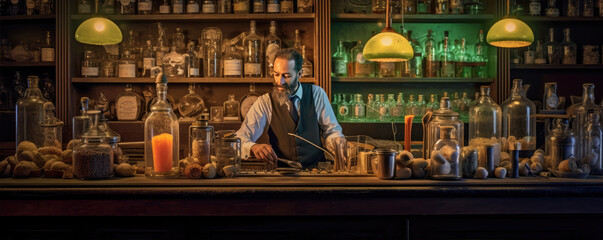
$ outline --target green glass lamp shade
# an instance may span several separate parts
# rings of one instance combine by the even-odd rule
[[[122,35],[121,31],[117,25],[110,20],[105,18],[99,17],[94,17],[87,20],[80,24],[75,33],[75,37],[77,41],[82,43],[94,45],[104,45],[117,44],[122,41]]]
[[[409,60],[413,58],[414,54],[413,50],[408,40],[401,35],[393,31],[387,31],[385,30],[374,36],[368,40],[363,50],[363,55],[365,59],[377,62],[399,62]]]
[[[516,48],[528,46],[534,41],[534,35],[531,29],[528,25],[521,21],[517,19],[513,18],[504,18],[494,24],[489,30],[487,34],[487,42],[492,45],[497,47],[510,48]]]

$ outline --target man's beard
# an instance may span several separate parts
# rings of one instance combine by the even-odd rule
[[[275,99],[279,104],[279,106],[284,106],[289,100],[291,96],[291,89],[286,85],[280,85],[274,84],[273,87],[273,96],[277,99]],[[283,88],[285,89],[281,89],[281,87]]]

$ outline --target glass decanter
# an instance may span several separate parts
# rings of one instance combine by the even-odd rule
[[[578,140],[577,142],[576,159],[580,160],[584,157],[588,150],[588,146],[586,144],[586,128],[588,124],[588,115],[591,113],[596,111],[603,112],[603,107],[599,106],[595,102],[594,84],[590,83],[584,83],[583,86],[582,103],[577,104],[574,110],[575,118],[572,126]]]
[[[178,103],[179,109],[180,114],[186,119],[191,121],[201,115],[205,109],[204,101],[195,91],[195,83],[189,83],[188,93],[180,99]]]
[[[92,126],[89,131],[82,135],[83,142],[75,145],[73,149],[73,173],[75,178],[82,179],[96,179],[109,178],[113,176],[113,168],[114,162],[113,155],[113,151],[110,145],[106,143],[103,134],[98,129],[98,120],[101,112],[97,110],[92,110],[88,112],[90,114],[92,121]]]
[[[38,86],[39,77],[31,75],[33,76],[28,76],[28,88],[26,89],[23,97],[17,100],[16,109],[16,147],[23,141],[28,141],[32,142],[38,147],[42,146],[44,142],[43,133],[40,123],[44,118],[44,104],[49,101],[42,96],[42,93]]]
[[[167,78],[163,73],[159,73],[156,79],[157,101],[151,106],[151,113],[146,120],[144,125],[145,151],[145,164],[146,162],[145,175],[148,177],[177,177],[179,173],[178,165],[179,157],[179,124],[170,104],[166,101],[167,89]]]
[[[536,108],[534,103],[526,97],[522,87],[522,79],[513,79],[513,87],[511,95],[501,106],[503,114],[502,117],[502,150],[506,152],[509,146],[515,146],[515,142],[519,142],[521,146],[520,150],[536,150],[536,120],[534,114],[536,114]]]
[[[239,116],[240,112],[240,105],[239,101],[235,100],[235,95],[233,94],[229,94],[228,96],[228,100],[223,103],[224,109],[224,120],[236,121],[240,120]]]
[[[144,107],[143,98],[138,94],[132,91],[132,87],[131,84],[126,84],[124,91],[117,96],[115,100],[115,110],[117,119],[121,121],[134,121],[139,119],[143,113]]]
[[[490,96],[490,86],[481,86],[480,91],[480,97],[474,105],[472,105],[469,111],[469,145],[477,147],[478,153],[478,165],[482,167],[486,167],[486,147],[491,145],[494,149],[494,166],[498,166],[500,162],[500,156],[501,148],[500,141],[502,136],[501,131],[502,115],[502,111],[500,107]]]
[[[43,146],[46,147],[53,147],[59,150],[62,150],[62,132],[63,122],[56,118],[55,113],[55,109],[54,105],[50,102],[46,102],[43,106],[44,110],[44,119],[40,123],[44,137],[44,141]]]
[[[91,117],[87,114],[88,110],[89,98],[87,97],[83,97],[80,99],[81,107],[80,111],[81,115],[75,116],[73,117],[72,122],[72,139],[77,142],[81,141],[81,136],[89,130],[91,126],[92,122]]]
[[[436,141],[433,146],[433,153],[437,153],[431,157],[430,177],[434,179],[461,179],[460,164],[460,152],[462,144],[457,139],[456,135],[458,131],[454,126],[446,126],[442,125],[438,127],[439,129],[439,140]]]
[[[455,136],[456,140],[460,143],[464,143],[464,126],[463,122],[459,120],[459,114],[451,109],[451,100],[447,97],[443,97],[440,101],[440,108],[432,113],[432,120],[427,123],[427,136],[423,143],[426,144],[425,149],[434,149],[434,145],[436,141],[440,138],[441,134],[441,127],[445,126],[452,127],[456,131]],[[431,151],[427,151],[424,156],[427,158],[431,156]]]
[[[603,138],[603,133],[602,128],[600,122],[600,112],[595,111],[589,114],[588,124],[586,128],[586,146],[587,152],[585,153],[585,157],[590,154],[595,157],[589,161],[585,162],[591,165],[591,172],[595,174],[603,174],[603,165],[602,161],[603,157],[603,149],[601,145],[601,142]]]

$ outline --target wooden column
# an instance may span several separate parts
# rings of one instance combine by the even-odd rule
[[[71,124],[69,112],[71,104],[69,99],[71,86],[69,75],[69,56],[70,52],[69,43],[70,36],[69,25],[69,1],[55,1],[56,21],[55,29],[56,33],[56,72],[55,76],[56,92],[56,114],[59,119],[64,122],[63,133],[64,139],[71,139]]]
[[[331,81],[330,76],[331,62],[330,57],[331,53],[330,44],[330,8],[331,8],[329,0],[316,0],[314,10],[315,8],[315,45],[316,57],[314,62],[315,74],[316,72],[315,83],[323,88],[329,97],[331,96]]]
[[[499,105],[508,98],[511,86],[510,75],[510,52],[508,48],[497,48],[497,76],[494,85],[495,91],[492,91],[492,97]],[[496,20],[502,19],[506,14],[507,9],[506,0],[498,0],[496,8]]]

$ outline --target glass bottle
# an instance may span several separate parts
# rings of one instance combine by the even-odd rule
[[[222,14],[228,14],[232,13],[232,2],[229,0],[218,0],[217,5],[217,13]]]
[[[438,58],[440,62],[440,76],[450,78],[455,77],[455,63],[454,61],[455,57],[452,53],[449,48],[449,41],[448,37],[445,37],[443,41],[444,41],[442,51],[438,57]]]
[[[167,89],[167,77],[161,73],[157,77],[156,83],[157,95],[157,101],[152,105],[150,114],[146,120],[144,125],[145,137],[145,160],[146,164],[145,173],[146,177],[174,177],[178,176],[179,144],[179,124],[170,104],[166,101]]]
[[[385,100],[385,94],[381,94],[379,95],[379,99],[380,99],[378,103],[376,103],[379,114],[379,121],[383,122],[388,120],[389,118],[389,108],[387,103]]]
[[[399,120],[403,119],[405,106],[403,98],[403,93],[398,93],[397,97],[397,101],[393,101],[393,94],[391,94],[392,96],[392,102],[394,103],[390,103],[390,110],[389,108],[390,117],[394,120]],[[389,99],[389,94],[388,97]]]
[[[413,111],[413,115],[421,117],[425,115],[426,111],[426,105],[427,105],[424,99],[424,95],[418,95],[418,101],[417,99],[416,105]]]
[[[123,78],[121,77],[135,78],[136,76],[136,62],[131,55],[129,50],[124,50],[123,57],[119,60],[118,67],[118,77]]]
[[[586,17],[590,17],[594,16],[594,0],[582,0],[582,16]]]
[[[374,64],[363,57],[363,49],[364,47],[361,40],[358,40],[356,46],[351,49],[351,58],[353,66],[353,77],[373,77],[374,75],[373,70],[374,72]]]
[[[555,82],[546,82],[545,85],[545,92],[543,100],[544,110],[556,110],[558,107],[560,102],[556,92],[557,88],[557,83]]]
[[[146,47],[142,50],[143,68],[142,77],[148,78],[151,77],[151,69],[156,66],[156,57],[155,52],[153,48],[151,40],[147,40],[146,43]]]
[[[530,45],[529,45],[524,52],[524,63],[527,64],[534,64],[535,60],[536,51],[535,50],[535,43],[534,43]]]
[[[91,8],[92,10],[92,5],[91,0],[79,0],[78,3],[78,14],[90,14],[92,13]]]
[[[336,117],[337,119],[342,121],[347,119],[349,114],[349,106],[347,101],[345,95],[341,95],[340,102],[339,100],[339,104],[337,107],[338,110],[337,111]]]
[[[339,77],[344,77],[348,75],[347,68],[348,59],[349,59],[344,47],[342,41],[339,41],[337,49],[337,51],[333,54],[332,59],[333,62],[332,67],[333,67],[332,72],[332,76]]]
[[[233,43],[228,49],[225,56],[224,57],[224,77],[243,77],[242,73],[243,67],[242,60],[241,56],[237,53],[236,48],[236,47]]]
[[[184,13],[184,0],[172,0],[172,4],[171,5],[172,9],[172,13],[176,14],[180,14]]]
[[[381,14],[386,12],[386,0],[372,0],[372,12],[376,14]]]
[[[296,52],[301,53],[302,51],[302,45],[300,35],[300,31],[299,29],[295,29],[295,39],[294,43],[293,50],[298,51]]]
[[[306,77],[310,78],[313,77],[313,65],[308,59],[306,56],[306,47],[304,44],[302,47],[302,56],[303,60],[302,69],[302,76],[300,77]]]
[[[276,32],[277,30],[276,21],[270,21],[269,34],[264,40],[265,62],[266,69],[265,70],[266,76],[273,77],[273,65],[276,53],[281,49],[282,43],[281,39],[278,36]]]
[[[203,73],[204,77],[221,77],[222,71],[222,56],[221,52],[222,40],[222,33],[220,29],[213,27],[203,28],[202,34],[204,54],[204,63],[202,64],[204,68],[204,72]]]
[[[523,5],[524,3],[523,1],[515,0],[511,0],[511,5],[510,14],[517,16],[524,16],[525,14],[525,10]]]
[[[28,78],[28,87],[22,98],[18,99],[16,106],[16,147],[23,141],[28,141],[32,142],[39,147],[43,146],[44,139],[42,134],[42,130],[40,126],[40,121],[44,118],[43,104],[49,101],[43,97],[41,91],[38,86],[39,79],[38,76],[29,75]]]
[[[188,93],[179,100],[178,104],[178,108],[181,115],[189,120],[195,119],[201,115],[205,109],[205,105],[204,101],[195,91],[195,84],[189,82]]]
[[[541,5],[539,0],[530,0],[529,7],[530,16],[540,16],[541,9]]]
[[[264,13],[266,12],[265,8],[266,8],[265,0],[252,0],[253,4],[253,8],[252,12],[255,13]]]
[[[369,121],[373,121],[378,119],[379,117],[379,112],[375,105],[376,102],[375,97],[373,94],[368,94],[367,98],[366,111],[366,120]]]
[[[599,106],[595,102],[594,84],[590,83],[584,83],[583,86],[582,103],[577,104],[574,110],[575,117],[572,128],[575,131],[576,137],[578,140],[576,144],[577,148],[576,153],[576,159],[581,160],[585,155],[587,151],[586,138],[586,129],[588,122],[588,114],[596,111],[603,112],[603,107]]]
[[[159,7],[159,13],[162,14],[170,14],[171,12],[170,0],[162,0],[162,4]]]
[[[536,109],[535,105],[532,101],[525,97],[521,79],[514,79],[512,92],[510,97],[502,103],[501,108],[503,113],[502,118],[503,151],[506,151],[508,146],[515,146],[515,142],[519,142],[521,146],[520,150],[536,150],[536,120],[534,114],[536,113]]]
[[[123,15],[127,15],[136,14],[136,1],[134,0],[123,0],[118,1],[119,14]]]
[[[164,74],[168,77],[184,77],[186,72],[186,60],[183,54],[178,53],[176,45],[173,45],[170,52],[163,57],[163,70]]]
[[[281,0],[280,4],[281,6],[280,12],[283,13],[294,13],[294,1],[292,0]]]
[[[355,100],[351,103],[353,111],[352,116],[354,121],[363,121],[366,117],[366,107],[364,102],[362,98],[362,94],[355,94]]]
[[[418,0],[417,3],[417,13],[422,14],[431,14],[433,5],[432,0]]]
[[[187,77],[199,77],[200,75],[200,68],[199,57],[198,59],[197,54],[195,51],[195,42],[193,41],[188,41],[190,42],[186,45],[188,46],[188,51],[184,55],[185,58],[187,63]]]
[[[433,38],[433,30],[428,30],[427,37],[423,44],[424,48],[424,55],[423,62],[424,70],[423,72],[425,77],[438,77],[440,72],[439,62],[437,58],[436,42]]]
[[[545,16],[550,17],[559,17],[560,13],[559,9],[556,6],[556,0],[548,0],[547,4],[547,8],[545,10]]]
[[[223,103],[224,109],[224,120],[237,121],[241,120],[240,119],[240,105],[239,101],[235,100],[235,95],[233,94],[229,94],[228,96],[228,100]]]
[[[559,45],[558,43],[554,41],[554,28],[549,28],[549,36],[548,40],[544,45],[545,52],[547,64],[560,64],[560,52]]]
[[[203,0],[202,9],[202,13],[207,14],[212,14],[216,13],[216,4],[215,0]]]
[[[439,139],[434,144],[432,149],[437,152],[436,156],[431,156],[432,160],[432,165],[430,169],[430,177],[434,179],[461,179],[460,162],[459,160],[462,140],[457,140],[457,135],[458,130],[453,126],[441,125],[439,128]],[[448,165],[448,168],[443,166]]]
[[[131,84],[126,84],[124,91],[117,96],[115,100],[115,108],[116,116],[119,121],[133,121],[138,120],[141,116],[143,112],[144,107],[143,100],[142,96],[132,91],[132,87]]]
[[[429,103],[427,103],[426,107],[426,111],[432,112],[439,109],[439,104],[436,100],[436,96],[435,94],[431,94]]]
[[[467,53],[466,48],[466,42],[465,38],[461,38],[461,45],[459,50],[457,54],[455,54],[456,60],[456,62],[455,77],[462,78],[471,78],[472,74],[471,63],[471,55]]]
[[[87,114],[88,110],[89,98],[87,97],[82,97],[80,100],[81,105],[80,114],[82,115],[75,116],[73,117],[72,122],[72,139],[77,142],[76,143],[81,141],[81,136],[89,130],[91,126],[92,122],[92,120],[88,113]]]
[[[173,41],[172,46],[176,46],[176,50],[178,53],[182,53],[186,51],[187,49],[186,50],[185,36],[182,29],[180,28],[176,28],[176,32],[174,36],[173,37]]]
[[[487,44],[483,41],[484,37],[483,30],[480,30],[478,36],[478,41],[475,45],[475,55],[473,59],[472,77],[477,78],[486,78],[488,77],[487,66],[487,62],[488,60],[486,50]]]
[[[73,173],[75,178],[82,179],[96,179],[109,178],[113,176],[113,166],[114,162],[113,155],[113,151],[110,145],[106,143],[104,137],[98,128],[98,126],[100,111],[90,111],[92,122],[91,129],[82,135],[83,142],[75,145],[73,149]]]
[[[450,0],[450,13],[453,14],[463,14],[464,12],[464,7],[463,0]]]
[[[534,62],[536,64],[546,64],[546,60],[544,46],[543,42],[539,40],[537,42],[536,40],[536,45],[535,50],[536,48]]]
[[[564,64],[576,64],[577,54],[577,45],[571,41],[570,34],[570,28],[565,28],[564,31],[564,41],[560,44],[561,52],[561,63]]]
[[[212,143],[214,136],[214,130],[213,126],[208,125],[208,120],[201,118],[197,118],[193,124],[189,128],[189,142],[188,146],[189,148],[189,155],[195,159],[197,159],[202,167],[206,164],[210,163],[211,155]]]
[[[596,112],[593,112],[588,114],[588,124],[586,128],[586,148],[585,157],[589,154],[594,153],[595,159],[592,159],[591,168],[591,172],[595,174],[603,174],[603,166],[602,159],[603,149],[601,146],[601,142],[603,138],[603,133],[602,128],[600,122],[600,113]]]
[[[379,77],[399,77],[400,73],[400,68],[399,70],[400,62],[378,62],[379,72]]]
[[[500,107],[490,96],[490,86],[480,86],[480,97],[475,104],[470,107],[469,112],[469,145],[478,147],[478,162],[480,167],[486,167],[485,146],[493,146],[495,150],[494,153],[494,166],[498,166],[500,161],[500,156],[501,148],[500,141],[502,136],[501,132],[502,116],[502,111]]]
[[[281,4],[279,0],[266,0],[266,12],[269,13],[277,13],[281,12]]]
[[[406,105],[405,111],[405,115],[414,115],[414,110],[416,107],[416,103],[414,97],[414,95],[411,95],[410,94],[409,99]]]
[[[44,44],[41,48],[41,61],[44,62],[54,62],[55,60],[55,50],[51,36],[51,32],[47,30],[45,39]]]
[[[247,113],[258,98],[259,98],[260,94],[256,93],[255,87],[255,83],[251,83],[249,87],[249,93],[244,96],[243,97],[240,102],[241,102],[240,106],[242,119],[243,117],[244,119]],[[335,105],[335,102],[336,101],[332,102],[332,108],[334,103]],[[337,109],[335,106],[334,110]]]
[[[252,20],[250,23],[250,31],[249,35],[245,37],[244,44],[244,69],[245,77],[262,77],[262,41],[261,37],[256,34],[256,22]]]
[[[435,142],[441,137],[441,127],[450,127],[456,131],[455,136],[459,143],[463,143],[464,139],[463,135],[464,131],[463,129],[464,123],[459,120],[459,114],[451,109],[451,103],[449,97],[443,97],[440,101],[440,105],[439,109],[433,112],[432,116],[432,120],[427,123],[427,133],[426,140],[424,140],[426,145],[426,149],[434,149]],[[431,151],[427,151],[425,158],[431,157]]]
[[[575,17],[579,16],[579,11],[580,7],[579,4],[579,0],[567,0],[565,1],[566,5],[565,8],[566,12],[565,16],[568,17]]]
[[[297,13],[312,13],[313,11],[313,0],[297,0]]]
[[[118,61],[118,55],[116,54],[111,54],[111,53],[106,55],[105,59],[103,59],[101,69],[101,77],[110,78],[116,77],[116,68]]]
[[[233,10],[235,14],[248,14],[250,11],[250,0],[233,0]]]
[[[578,138],[569,127],[569,123],[568,119],[557,119],[557,128],[553,131],[552,135],[549,140],[550,142],[549,146],[550,148],[548,152],[551,159],[551,165],[550,167],[557,170],[560,162],[573,156],[581,160],[574,154],[579,151],[577,148]],[[576,161],[579,167],[581,165],[581,161]]]
[[[435,0],[435,7],[434,5],[435,14],[449,14],[449,9],[450,5],[449,0]]]
[[[42,134],[44,138],[43,147],[52,147],[57,149],[62,150],[62,132],[63,122],[56,118],[55,113],[55,109],[54,105],[50,102],[46,102],[43,106],[44,112],[44,116],[40,123],[39,123],[42,129]]]
[[[46,0],[42,0],[44,1],[41,1],[39,9],[39,14],[42,15],[54,14],[54,1]],[[113,14],[115,13],[110,13]]]
[[[200,11],[200,7],[199,0],[187,0],[186,11],[186,13],[191,14],[198,14]]]
[[[469,110],[469,108],[471,105],[471,99],[468,98],[468,96],[467,92],[463,92],[462,94],[462,98],[458,100],[458,105],[459,113],[466,116]]]
[[[148,15],[152,14],[153,6],[153,1],[151,0],[138,0],[138,14],[141,15]]]
[[[85,56],[83,62],[82,60],[81,72],[81,76],[86,78],[99,77],[99,66],[98,62],[94,58],[92,54],[92,51],[87,50],[86,52],[85,50]]]
[[[519,52],[518,49],[514,48],[515,49],[511,49],[511,63],[514,64],[522,64],[524,63],[523,58]]]
[[[423,49],[420,44],[417,40],[412,38],[412,31],[408,31],[408,38],[411,45],[413,49],[414,55],[414,56],[410,61],[410,69],[411,77],[419,77],[417,78],[423,77]]]

